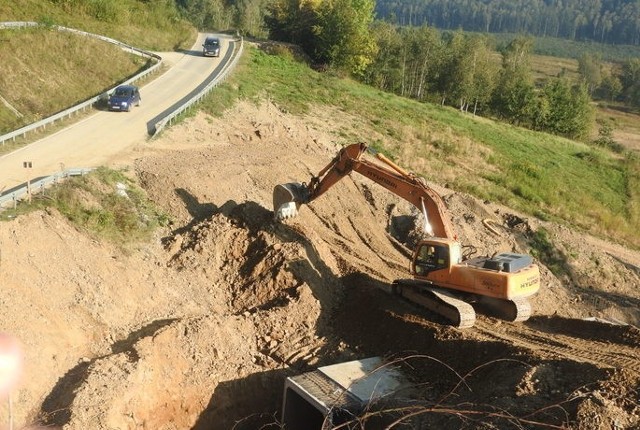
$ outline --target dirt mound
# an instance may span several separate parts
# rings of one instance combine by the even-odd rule
[[[562,264],[552,269],[541,264],[543,289],[533,298],[534,316],[525,323],[511,324],[480,315],[474,329],[453,330],[438,316],[389,294],[390,281],[407,275],[410,248],[421,235],[418,211],[366,179],[348,176],[287,224],[272,222],[271,194],[274,184],[306,180],[325,166],[338,149],[333,131],[350,127],[349,117],[332,111],[318,111],[307,119],[285,115],[273,106],[241,104],[218,120],[200,115],[166,131],[158,140],[143,143],[118,164],[135,166],[135,174],[149,195],[172,218],[172,224],[152,242],[127,255],[78,231],[57,213],[40,212],[0,225],[2,312],[3,329],[20,338],[26,354],[26,374],[13,403],[17,421],[71,429],[103,428],[180,429],[277,428],[284,377],[338,362],[380,355],[400,363],[416,384],[423,428],[518,428],[543,424],[584,429],[635,428],[640,424],[638,405],[640,335],[634,326],[640,322],[639,255],[635,252],[432,184],[444,196],[462,243],[473,245],[478,255],[507,251],[530,253],[529,242],[544,227]],[[601,319],[631,323],[625,327],[602,323]],[[0,411],[0,422],[6,422],[6,411]]]
[[[212,283],[230,295],[230,308],[233,313],[249,312],[283,305],[289,300],[298,296],[298,289],[304,286],[317,290],[326,290],[318,294],[326,299],[326,306],[330,303],[334,294],[331,290],[338,290],[338,282],[329,270],[314,267],[313,262],[321,263],[317,256],[309,256],[304,246],[309,243],[301,234],[292,229],[273,222],[273,213],[253,203],[236,204],[227,202],[218,213],[187,231],[167,239],[167,246],[172,253],[170,265],[178,270],[202,271]],[[322,269],[329,278],[320,279]]]

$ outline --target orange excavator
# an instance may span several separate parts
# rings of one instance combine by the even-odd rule
[[[503,253],[488,257],[471,257],[470,253],[463,254],[463,247],[458,240],[443,200],[423,179],[397,165],[382,154],[374,154],[384,165],[363,158],[368,145],[361,143],[347,146],[340,150],[332,161],[307,183],[291,183],[275,185],[273,194],[274,214],[275,220],[284,220],[296,216],[301,205],[310,203],[318,198],[344,177],[352,172],[357,172],[411,203],[423,213],[425,220],[425,232],[431,236],[420,241],[414,252],[410,267],[412,278],[395,280],[392,285],[392,291],[411,301],[443,316],[454,326],[462,328],[472,326],[475,321],[475,310],[471,303],[497,317],[510,321],[524,321],[530,317],[531,307],[527,298],[537,292],[540,286],[540,272],[530,255]]]

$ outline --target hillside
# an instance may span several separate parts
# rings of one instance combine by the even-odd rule
[[[39,120],[104,92],[150,65],[141,57],[127,53],[110,43],[72,33],[55,31],[50,26],[54,24],[105,36],[147,50],[167,51],[191,46],[196,35],[195,29],[177,16],[176,10],[161,2],[140,2],[133,0],[110,2],[107,16],[88,6],[81,7],[73,2],[48,2],[25,0],[20,2],[8,1],[0,3],[0,22],[11,21],[35,21],[45,25],[37,28],[19,29],[0,29],[0,59],[0,97],[4,98],[0,106],[0,135]],[[106,2],[86,2],[96,8],[98,3],[108,6]],[[0,152],[5,152],[8,148],[0,147]]]
[[[0,21],[33,21],[48,25],[60,25],[110,37],[143,49],[152,50],[167,50],[180,48],[193,37],[193,27],[180,17],[174,2],[134,0],[101,1],[67,0],[42,1],[38,0],[8,0],[0,3]],[[37,45],[32,48],[38,49]]]
[[[2,307],[4,329],[21,339],[26,358],[24,378],[13,398],[16,422],[76,429],[98,428],[181,429],[276,428],[284,377],[327,364],[376,355],[391,357],[419,356],[410,361],[416,381],[425,387],[423,400],[427,406],[454,391],[456,396],[440,402],[441,409],[424,417],[432,428],[477,428],[478,420],[503,428],[520,428],[514,418],[505,419],[494,413],[497,408],[528,421],[579,429],[636,428],[640,422],[638,406],[640,332],[636,328],[582,320],[590,316],[639,325],[640,254],[551,223],[543,223],[509,209],[440,187],[463,242],[477,245],[481,254],[501,250],[530,251],[523,238],[545,226],[555,243],[571,256],[569,277],[557,278],[543,265],[543,288],[533,301],[534,315],[527,323],[509,324],[481,315],[475,328],[461,331],[447,327],[437,316],[388,295],[388,282],[406,274],[407,258],[397,245],[409,238],[398,227],[411,209],[374,184],[357,177],[346,179],[308,208],[291,224],[273,224],[270,203],[273,184],[306,179],[334,156],[336,136],[357,123],[357,116],[321,107],[301,116],[284,113],[270,102],[239,103],[216,119],[202,113],[169,130],[155,142],[141,142],[113,165],[128,168],[131,175],[174,222],[152,241],[124,255],[117,246],[98,241],[77,229],[55,211],[41,211],[0,224]],[[488,216],[498,221],[500,236],[495,236],[480,222]],[[454,388],[458,382],[453,371],[466,376],[464,388]]]
[[[104,92],[147,66],[146,61],[140,57],[126,53],[117,46],[98,40],[75,34],[39,28],[40,29],[0,30],[0,35],[5,43],[0,44],[0,55],[3,59],[0,69],[0,95],[14,111],[9,110],[6,105],[0,103],[0,135],[49,116]],[[35,49],[23,49],[24,46],[35,46]]]
[[[127,246],[100,239],[49,207],[0,223],[0,274],[2,330],[20,339],[25,358],[24,376],[12,396],[14,421],[20,426],[73,429],[277,429],[284,377],[328,364],[378,355],[391,359],[413,356],[403,362],[418,388],[424,428],[510,428],[632,429],[640,427],[640,252],[621,243],[638,246],[635,161],[583,144],[523,130],[435,106],[418,104],[309,70],[288,51],[273,56],[251,49],[232,81],[216,90],[199,110],[152,141],[141,140],[109,166],[123,170],[171,222],[157,230],[152,240]],[[407,275],[408,257],[418,216],[408,205],[357,174],[342,181],[292,221],[281,225],[272,220],[271,194],[274,184],[307,180],[324,166],[342,145],[362,140],[390,155],[402,165],[425,176],[444,198],[462,242],[475,245],[480,254],[509,251],[535,254],[542,273],[542,291],[532,299],[534,314],[529,321],[513,325],[482,314],[472,329],[456,330],[437,316],[389,294],[389,282]],[[73,196],[92,211],[102,204],[85,191]],[[0,424],[8,422],[8,410],[0,409]],[[493,219],[498,235],[482,222]],[[109,196],[117,191],[101,188]]]

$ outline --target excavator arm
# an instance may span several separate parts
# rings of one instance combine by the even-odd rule
[[[446,207],[440,195],[427,185],[425,180],[412,173],[405,170],[398,166],[382,154],[375,154],[376,158],[385,164],[377,164],[362,157],[367,150],[367,145],[363,143],[348,145],[340,150],[333,160],[307,183],[291,183],[276,185],[273,193],[274,215],[276,219],[286,219],[296,215],[300,206],[311,202],[323,194],[344,177],[354,171],[366,177],[414,205],[424,214],[426,222],[425,229],[432,236],[458,240],[451,222],[446,215]]]

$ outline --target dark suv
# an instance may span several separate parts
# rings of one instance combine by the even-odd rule
[[[220,40],[215,37],[207,37],[203,45],[203,56],[210,56],[219,57],[220,53]]]
[[[132,105],[139,106],[141,101],[139,89],[135,86],[131,85],[122,85],[117,87],[108,99],[108,104],[109,110],[130,111]]]

